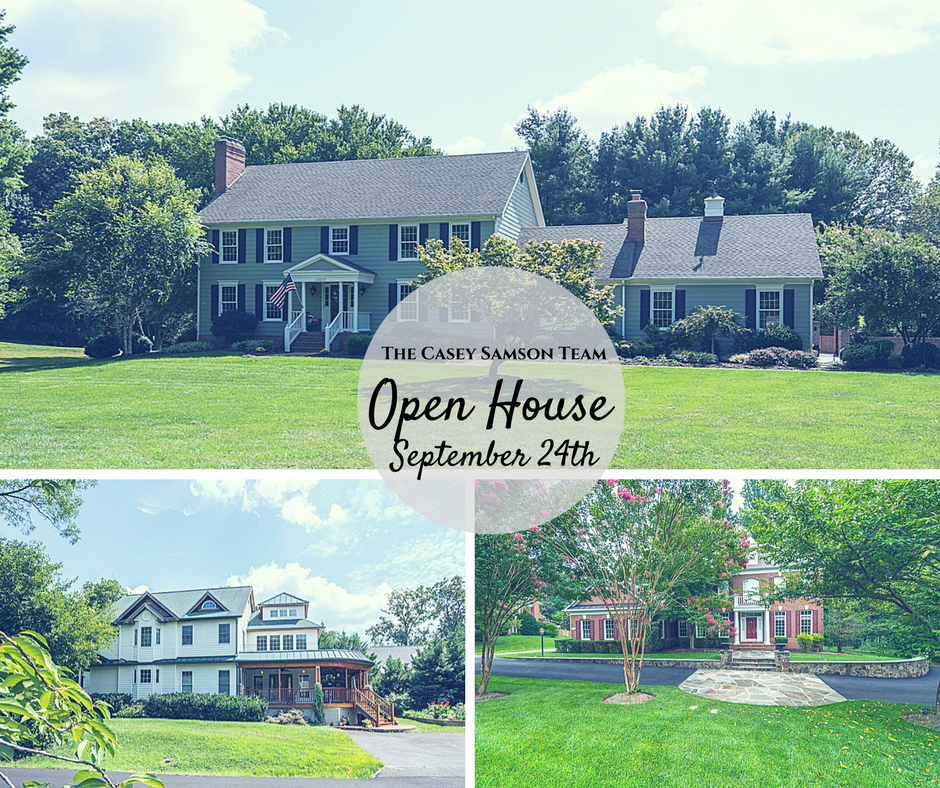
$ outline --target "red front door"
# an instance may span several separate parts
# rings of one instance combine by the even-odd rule
[[[746,639],[753,640],[757,639],[757,617],[746,617]]]

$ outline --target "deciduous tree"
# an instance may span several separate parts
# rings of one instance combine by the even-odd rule
[[[82,502],[81,491],[95,486],[96,481],[67,479],[50,480],[2,479],[0,483],[0,516],[10,525],[27,535],[35,529],[34,516],[47,521],[64,537],[73,543],[80,537],[76,520]]]

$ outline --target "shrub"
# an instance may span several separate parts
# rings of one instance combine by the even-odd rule
[[[554,642],[556,651],[560,653],[570,653],[570,646],[573,641],[568,638],[556,638]]]
[[[680,350],[671,352],[670,357],[678,362],[695,366],[702,366],[715,365],[719,363],[718,355],[708,352],[702,352],[686,350]]]
[[[797,641],[801,652],[808,652],[812,645],[812,635],[805,633],[800,633],[797,637]]]
[[[758,347],[780,347],[792,350],[803,350],[803,342],[800,336],[791,328],[784,324],[770,324],[762,331],[757,334]]]
[[[120,718],[143,718],[147,717],[144,703],[141,701],[127,705],[123,707],[112,715],[115,717]]]
[[[281,710],[276,716],[266,716],[263,722],[283,725],[296,725],[307,726],[307,721],[303,713],[298,709]]]
[[[809,351],[795,350],[791,350],[786,353],[785,360],[787,367],[802,369],[808,369],[815,368],[818,364],[818,359],[815,353]]]
[[[101,700],[109,704],[112,710],[112,714],[116,713],[124,707],[133,703],[132,695],[125,693],[93,693],[89,696],[95,701]]]
[[[890,367],[894,351],[894,344],[889,340],[867,342],[851,345],[843,349],[840,356],[845,368],[858,370],[881,369]]]
[[[643,344],[647,346],[651,351],[642,354],[650,356],[667,355],[676,347],[671,327],[660,328],[650,324],[643,328],[647,340]]]
[[[315,724],[320,725],[325,723],[324,695],[321,685],[317,684],[314,688],[313,697],[312,712]]]
[[[824,639],[823,634],[819,633],[813,633],[811,636],[811,642],[812,650],[817,652],[822,650]]]
[[[729,361],[735,364],[747,364],[748,353],[738,353],[730,356]]]
[[[246,695],[238,696],[218,694],[174,693],[162,695],[150,695],[145,704],[146,715],[153,718],[176,719],[190,719],[216,721],[260,722],[264,720],[269,702],[258,697]]]
[[[390,703],[394,705],[395,709],[401,711],[408,710],[411,706],[411,700],[409,692],[392,692],[384,695],[385,699]]]
[[[540,627],[545,629],[545,637],[555,638],[558,634],[558,629],[557,625],[549,621],[540,621]]]
[[[84,349],[84,353],[91,358],[98,359],[110,358],[118,355],[121,351],[121,344],[116,334],[108,333],[99,336],[89,342]]]
[[[175,355],[180,354],[199,353],[213,351],[213,347],[209,342],[193,341],[190,342],[181,342],[164,347],[161,352],[165,354]]]
[[[132,334],[132,353],[135,355],[147,354],[151,352],[153,344],[150,338],[140,334]]]
[[[743,317],[724,306],[699,306],[684,318],[676,321],[672,327],[672,336],[676,347],[682,345],[687,347],[693,342],[697,342],[702,349],[712,353],[716,348],[716,340],[722,337],[736,337],[742,327]]]
[[[530,636],[539,634],[539,623],[532,614],[524,610],[520,616],[520,622],[518,632],[522,635]]]
[[[774,347],[768,348],[761,348],[750,351],[747,355],[746,365],[751,366],[767,368],[786,364],[786,355],[788,351],[782,348]]]
[[[328,349],[324,348],[317,353],[318,356],[327,357],[331,355],[331,353]]]
[[[229,343],[242,339],[254,332],[258,321],[256,316],[243,310],[229,310],[215,317],[212,322],[212,334],[223,338]]]
[[[784,645],[788,643],[789,639],[785,636],[775,636],[775,643],[778,645]]]
[[[284,347],[283,340],[274,338],[258,338],[232,342],[231,349],[236,352],[249,354],[282,352]]]
[[[902,363],[905,368],[914,368],[924,366],[933,369],[940,369],[940,347],[931,343],[927,343],[918,342],[908,344],[904,346],[901,353]]]
[[[347,338],[346,347],[347,354],[354,357],[364,357],[368,349],[369,345],[374,337],[374,333],[354,333]]]

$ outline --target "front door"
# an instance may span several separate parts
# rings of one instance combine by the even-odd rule
[[[340,284],[327,284],[326,289],[325,304],[327,308],[327,317],[330,324],[337,316],[341,310],[340,299]]]
[[[757,617],[746,617],[746,639],[751,640],[757,640]]]

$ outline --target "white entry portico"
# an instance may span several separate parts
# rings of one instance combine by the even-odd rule
[[[298,335],[307,329],[307,315],[318,318],[325,337],[325,346],[328,351],[332,342],[340,332],[371,331],[371,314],[359,312],[359,300],[366,287],[374,283],[376,274],[372,271],[348,260],[319,253],[284,271],[285,276],[290,275],[297,288],[301,308],[295,309],[294,291],[289,293],[288,310],[288,320],[284,337],[285,352],[289,352],[291,345]]]

